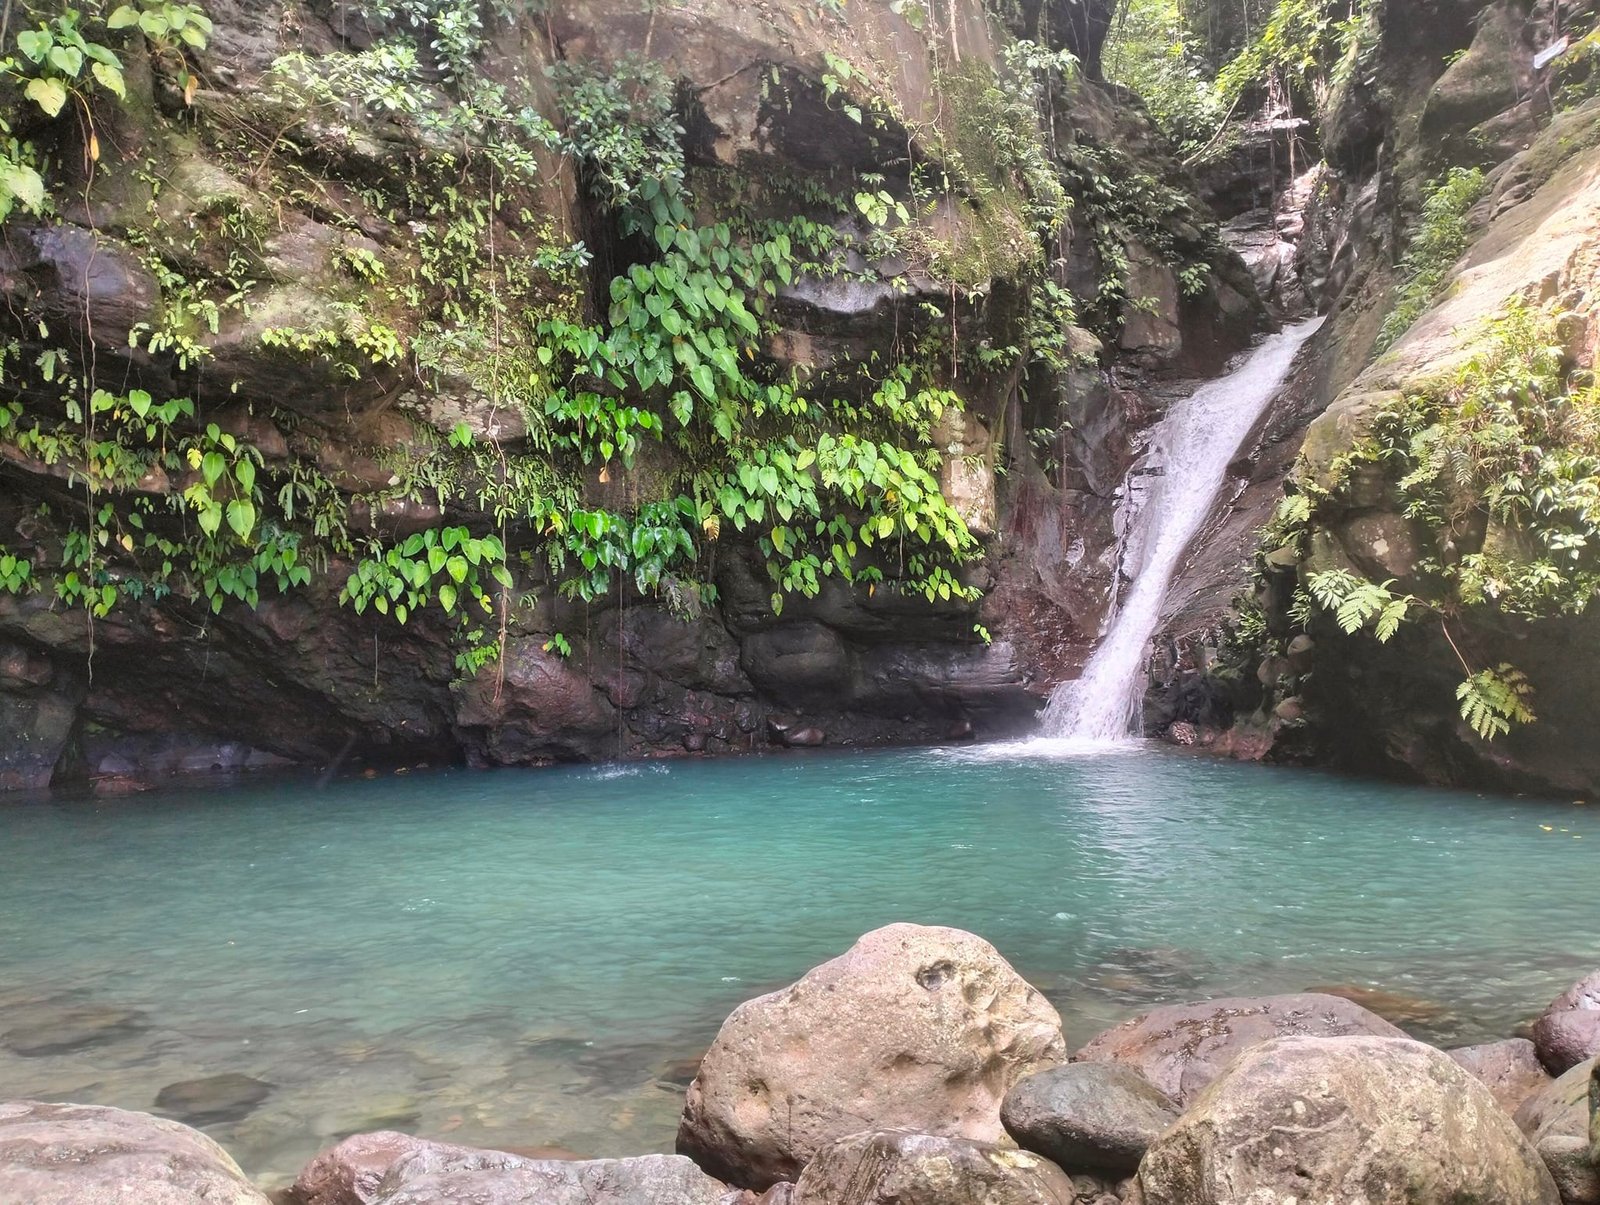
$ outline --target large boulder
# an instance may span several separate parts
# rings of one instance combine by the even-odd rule
[[[252,1186],[224,1150],[205,1135],[176,1122],[113,1108],[22,1100],[0,1104],[0,1202],[19,1205],[241,1205],[269,1205],[266,1197]]]
[[[724,1205],[740,1196],[705,1174],[685,1157],[659,1154],[631,1158],[578,1161],[536,1160],[499,1152],[453,1148],[440,1144],[427,1144],[402,1158],[386,1173],[372,1197],[372,1205],[637,1205],[646,1201],[675,1205]]]
[[[1262,1205],[1289,1201],[1387,1205],[1560,1205],[1555,1186],[1536,1152],[1484,1086],[1441,1051],[1407,1039],[1361,1036],[1338,1038],[1290,1037],[1263,1043],[1245,1052],[1148,1151],[1138,1176],[1146,1205]]]
[[[1228,998],[1157,1008],[1097,1036],[1073,1056],[1074,1061],[1113,1061],[1127,1064],[1181,1106],[1191,1101],[1245,1049],[1271,1039],[1289,1036],[1334,1037],[1361,1035],[1404,1037],[1404,1033],[1370,1011],[1346,999],[1316,992],[1276,996]]]
[[[1027,1076],[1011,1089],[1002,1104],[1001,1121],[1017,1144],[1050,1159],[1068,1171],[1127,1176],[1135,1172],[1149,1144],[1178,1119],[1177,1105],[1127,1065],[1107,1062],[1086,1062],[1062,1065]]]
[[[1575,1138],[1587,1137],[1589,1131],[1591,1110],[1590,1103],[1591,1077],[1600,1066],[1600,1056],[1576,1066],[1528,1098],[1515,1114],[1516,1123],[1536,1146],[1555,1136]]]
[[[394,1165],[417,1151],[430,1150],[441,1155],[466,1155],[475,1153],[468,1148],[434,1142],[396,1131],[378,1131],[353,1135],[320,1153],[302,1169],[291,1188],[290,1195],[296,1205],[368,1205],[377,1198],[379,1186]]]
[[[936,1135],[1003,1141],[999,1112],[1004,1095],[1019,1077],[1060,1061],[1065,1054],[1057,1012],[986,941],[956,929],[896,924],[865,935],[847,953],[812,970],[794,985],[740,1005],[725,1022],[689,1090],[678,1133],[678,1150],[728,1181],[756,1188],[795,1178],[813,1155],[829,1142],[864,1129],[904,1127]]]
[[[1078,1200],[1072,1182],[1060,1168],[1032,1153],[999,1147],[989,1143],[894,1130],[857,1133],[823,1147],[807,1166],[789,1198],[789,1205],[1071,1205]]]
[[[1552,1074],[1558,1076],[1600,1053],[1600,971],[1594,971],[1557,997],[1534,1024],[1532,1035],[1540,1060]]]
[[[1496,1099],[1507,1112],[1514,1114],[1529,1097],[1551,1083],[1551,1078],[1539,1061],[1533,1043],[1523,1037],[1478,1045],[1453,1049],[1448,1052],[1454,1060],[1488,1087]]]

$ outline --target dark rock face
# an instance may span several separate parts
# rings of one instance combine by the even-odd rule
[[[0,1104],[0,1200],[30,1205],[189,1205],[199,1201],[217,1205],[269,1205],[267,1198],[248,1183],[239,1168],[219,1146],[203,1134],[172,1121],[112,1108],[22,1101]]]
[[[1240,1205],[1269,1200],[1362,1200],[1377,1205],[1456,1205],[1492,1201],[1505,1205],[1559,1205],[1556,1187],[1532,1147],[1484,1087],[1441,1052],[1409,1040],[1371,1037],[1317,1038],[1279,1038],[1249,1049],[1150,1149],[1138,1173],[1145,1205]]]
[[[1178,1106],[1125,1064],[1084,1062],[1063,1065],[1026,1077],[1010,1090],[1002,1104],[1001,1120],[1008,1134],[1026,1149],[1042,1155],[1070,1172],[1088,1172],[1119,1177],[1133,1174],[1150,1143],[1178,1118]]]
[[[916,1201],[917,1205],[1072,1205],[1078,1198],[1071,1180],[1056,1166],[1032,1154],[969,1140],[891,1130],[866,1132],[847,1137],[826,1146],[813,1157],[788,1198],[791,1205],[899,1205]]]
[[[1336,997],[1308,993],[1254,998],[1229,998],[1158,1008],[1099,1035],[1074,1055],[1074,1061],[1113,1061],[1127,1065],[1180,1106],[1188,1106],[1241,1052],[1266,1040],[1288,1036],[1333,1037],[1364,1035],[1401,1038],[1406,1035],[1383,1019],[1353,1003]]]

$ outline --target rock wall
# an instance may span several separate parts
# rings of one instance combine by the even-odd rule
[[[1031,295],[1026,182],[976,167],[993,136],[970,121],[1018,33],[1078,54],[1085,78],[1053,90],[1032,133],[1083,214],[1097,203],[1073,164],[1094,148],[1117,148],[1116,170],[1147,180],[1180,178],[1131,99],[1092,81],[1111,7],[956,3],[907,14],[884,4],[754,6],[710,0],[666,6],[570,0],[510,21],[484,10],[478,68],[509,114],[557,132],[571,123],[547,69],[573,62],[622,79],[648,62],[670,81],[690,171],[715,195],[736,198],[752,179],[786,179],[797,193],[870,185],[892,204],[914,201],[916,173],[967,181],[905,221],[926,233],[927,257],[853,265],[851,281],[798,278],[778,295],[761,353],[775,370],[828,371],[893,359],[932,301],[949,302],[950,362],[990,365],[943,374],[966,406],[937,429],[943,490],[988,554],[966,571],[982,602],[942,601],[825,578],[816,597],[790,596],[777,614],[755,534],[708,528],[700,559],[718,597],[709,605],[621,578],[586,603],[561,596],[539,549],[552,532],[528,516],[493,515],[423,470],[462,433],[501,456],[499,473],[539,461],[528,418],[486,386],[470,349],[448,347],[427,366],[384,352],[385,333],[415,337],[420,311],[380,275],[429,266],[437,231],[415,173],[450,161],[449,137],[394,116],[404,97],[350,105],[332,65],[392,44],[400,18],[356,5],[256,6],[214,0],[203,46],[131,37],[119,44],[127,103],[92,95],[96,160],[78,131],[11,100],[50,168],[54,213],[12,212],[0,229],[0,351],[38,367],[64,349],[83,379],[195,404],[172,438],[256,448],[259,474],[306,511],[296,527],[328,522],[391,544],[457,523],[498,532],[510,553],[518,603],[499,602],[497,656],[462,668],[455,626],[434,609],[406,621],[340,605],[352,557],[304,557],[294,589],[273,590],[268,563],[241,580],[134,587],[115,565],[125,530],[91,526],[105,553],[72,545],[75,517],[93,513],[100,467],[0,428],[0,554],[25,563],[31,579],[0,592],[0,788],[89,780],[110,791],[169,774],[293,765],[498,764],[744,750],[775,744],[910,742],[1024,732],[1051,685],[1074,670],[1098,631],[1111,585],[1116,489],[1162,399],[1149,379],[1211,371],[1265,320],[1247,272],[1219,242],[1205,207],[1169,187],[1152,202],[1144,232],[1124,223],[1057,231],[1055,270],[1086,299],[1126,253],[1125,304],[1093,317],[1102,337],[1054,317],[1064,371],[1040,377],[985,349],[1014,344]],[[601,305],[606,279],[640,254],[595,202],[591,172],[551,139],[523,147],[536,168],[510,205],[461,174],[457,203],[501,204],[505,245],[456,250],[475,265],[583,239],[591,257],[566,284]],[[686,467],[646,445],[629,467],[589,466],[581,495],[591,505],[638,506]],[[176,511],[210,469],[194,451],[188,472],[151,472],[119,495],[152,516]],[[49,374],[22,381],[20,399],[71,426],[78,414]],[[448,50],[423,48],[418,88],[451,79]],[[375,198],[409,188],[412,217],[402,221]],[[296,65],[329,87],[285,91]],[[1185,261],[1205,269],[1199,287],[1176,274]]]
[[[1377,5],[1313,131],[1322,157],[1298,224],[1297,287],[1331,315],[1301,372],[1268,419],[1171,600],[1167,644],[1147,713],[1149,728],[1246,756],[1321,763],[1433,781],[1588,794],[1600,779],[1583,727],[1592,687],[1581,659],[1593,622],[1584,615],[1531,621],[1466,616],[1455,631],[1473,665],[1514,662],[1534,685],[1539,720],[1491,741],[1480,739],[1460,715],[1455,691],[1463,676],[1461,657],[1437,622],[1406,623],[1387,645],[1364,633],[1346,636],[1328,613],[1312,609],[1309,626],[1291,614],[1295,589],[1316,573],[1338,568],[1424,596],[1433,587],[1427,559],[1463,550],[1436,548],[1432,535],[1406,514],[1407,498],[1377,465],[1336,503],[1318,503],[1303,545],[1257,548],[1258,534],[1288,490],[1314,493],[1338,463],[1370,436],[1374,416],[1396,398],[1426,391],[1483,349],[1489,322],[1515,305],[1561,314],[1570,368],[1592,365],[1596,109],[1561,92],[1560,63],[1535,74],[1532,58],[1562,30],[1584,29],[1593,17],[1573,5]],[[1417,230],[1423,193],[1452,168],[1485,171],[1484,197],[1467,218],[1470,247],[1420,318],[1380,355],[1380,333],[1406,279],[1400,256]],[[1238,654],[1230,598],[1253,596],[1268,627]]]

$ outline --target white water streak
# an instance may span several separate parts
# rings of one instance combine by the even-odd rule
[[[1296,325],[1268,338],[1236,372],[1208,383],[1173,406],[1152,433],[1149,449],[1128,479],[1145,476],[1147,494],[1131,522],[1120,553],[1121,569],[1130,579],[1107,633],[1077,680],[1061,684],[1053,694],[1043,717],[1043,734],[1078,746],[1123,741],[1138,734],[1137,712],[1145,690],[1149,650],[1172,578],[1182,557],[1207,516],[1241,444],[1286,380],[1297,351],[1322,323],[1319,319]]]

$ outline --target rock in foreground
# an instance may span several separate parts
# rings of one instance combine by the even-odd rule
[[[380,1184],[393,1166],[416,1151],[430,1150],[442,1155],[485,1154],[469,1148],[434,1142],[396,1131],[378,1131],[354,1135],[320,1153],[300,1171],[290,1192],[295,1205],[369,1205],[376,1198]]]
[[[210,1138],[181,1124],[145,1114],[104,1107],[19,1101],[0,1104],[0,1203],[14,1205],[268,1205],[267,1198],[248,1183],[234,1161]]]
[[[1075,1061],[1112,1061],[1127,1064],[1180,1105],[1187,1105],[1232,1062],[1240,1052],[1263,1041],[1286,1036],[1338,1037],[1358,1035],[1404,1038],[1404,1033],[1370,1011],[1346,999],[1314,992],[1274,996],[1227,998],[1157,1008],[1097,1036],[1073,1056]]]
[[[1578,1064],[1600,1054],[1600,972],[1596,970],[1559,996],[1535,1022],[1532,1035],[1540,1060],[1553,1075],[1560,1076]]]
[[[1245,1052],[1149,1151],[1138,1173],[1146,1205],[1261,1205],[1268,1202],[1357,1202],[1378,1205],[1559,1205],[1557,1190],[1538,1155],[1485,1087],[1442,1052],[1407,1039],[1363,1037],[1271,1040]]]
[[[959,930],[899,924],[866,935],[844,955],[814,969],[793,986],[744,1003],[726,1020],[689,1091],[678,1134],[678,1150],[732,1183],[759,1188],[796,1177],[810,1158],[829,1142],[867,1129],[903,1127],[932,1134],[992,1141],[1003,1138],[998,1112],[1005,1093],[1019,1077],[1059,1061],[1064,1054],[1058,1014],[986,941]]]
[[[1528,1098],[1515,1114],[1516,1123],[1537,1147],[1550,1137],[1584,1138],[1589,1134],[1591,1077],[1600,1067],[1600,1056],[1576,1066]]]
[[[1127,1065],[1105,1062],[1084,1062],[1051,1068],[1024,1078],[1005,1096],[1000,1117],[1007,1132],[1024,1148],[1047,1157],[1067,1171],[1127,1176],[1133,1174],[1150,1143],[1178,1119],[1177,1105]]]
[[[790,1197],[790,1205],[1072,1205],[1077,1199],[1071,1180],[1058,1167],[1033,1154],[964,1139],[890,1130],[855,1134],[822,1148],[808,1165]]]
[[[1506,1112],[1514,1114],[1529,1097],[1551,1084],[1551,1078],[1539,1061],[1533,1043],[1523,1037],[1455,1049],[1448,1052],[1452,1058],[1487,1086]]]
[[[372,1205],[642,1205],[647,1202],[675,1205],[721,1205],[738,1196],[681,1156],[651,1155],[632,1158],[579,1161],[535,1160],[495,1151],[468,1150],[427,1143],[395,1164],[386,1174],[372,1197]]]

